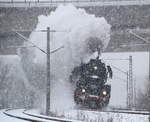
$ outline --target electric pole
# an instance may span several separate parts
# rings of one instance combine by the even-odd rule
[[[132,63],[132,56],[129,56],[129,85],[128,83],[129,91],[129,108],[132,108],[134,104],[134,100],[133,87],[134,87],[133,80],[133,76]]]
[[[129,93],[129,72],[127,70],[127,86],[126,84],[127,88],[126,86],[127,90],[127,108],[131,107],[130,106],[129,101],[129,96],[130,98]]]
[[[50,54],[52,54],[58,51],[63,48],[65,47],[63,46],[62,46],[52,51],[50,51],[50,32],[65,32],[67,31],[62,31],[50,30],[50,27],[47,27],[47,30],[38,30],[33,32],[43,32],[45,33],[46,31],[47,35],[47,52],[36,45],[32,42],[33,41],[27,40],[29,39],[18,32],[22,32],[30,32],[30,30],[24,30],[17,32],[19,31],[17,31],[15,30],[14,32],[26,41],[32,45],[32,46],[29,47],[34,47],[36,48],[45,54],[46,54],[47,58],[47,63],[46,61],[47,66],[46,64],[47,70],[46,68],[47,72],[47,76],[46,91],[46,115],[50,115],[50,104],[51,96],[50,98],[51,93],[51,89],[50,74]],[[23,48],[27,46],[20,46],[18,47],[10,47],[13,48]]]
[[[50,113],[50,29],[51,28],[47,27],[47,80],[46,93],[46,115],[49,115]]]

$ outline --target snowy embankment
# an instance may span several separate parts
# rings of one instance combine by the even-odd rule
[[[8,110],[2,111],[2,115],[3,114],[6,116],[3,118],[6,118],[6,121],[9,122],[9,117],[13,119],[11,120],[14,122],[27,122],[31,121],[36,122],[55,122],[57,121],[49,120],[44,118],[40,118],[28,115],[23,112],[26,110],[22,109],[11,109],[13,110]],[[1,118],[0,120],[1,122]]]
[[[65,112],[65,116],[69,118],[75,119],[79,119],[84,121],[85,122],[92,122],[90,121],[95,122],[149,122],[148,117],[150,116],[146,115],[143,115],[129,114],[118,113],[106,112],[93,111],[83,110],[71,110],[73,111]]]
[[[79,120],[85,122],[149,122],[148,119],[149,117],[150,116],[145,114],[148,114],[148,112],[130,111],[130,114],[126,113],[118,113],[97,111],[98,110],[93,111],[95,110],[69,110],[65,112],[61,115],[61,118],[68,118],[69,121],[75,122],[79,122],[74,120]],[[40,113],[36,110],[29,110],[24,113],[26,113],[30,115],[30,114],[34,116],[48,118],[46,119],[50,118],[54,118],[55,120],[55,117],[49,117],[38,114]],[[144,113],[145,115],[139,114],[133,114],[136,113]],[[67,120],[67,119],[59,119],[62,120]],[[124,111],[127,112],[129,111]]]
[[[149,122],[148,119],[149,116],[147,115],[125,114],[119,113],[103,112],[87,110],[69,110],[71,111],[64,112],[63,117],[68,118],[68,121],[78,122],[80,121],[74,121],[74,119],[83,121],[84,122],[117,122]],[[25,111],[22,109],[17,109],[19,110],[14,110],[8,111],[8,114],[22,118],[33,120],[39,121],[50,122],[54,122],[50,120],[46,120],[48,119],[57,118],[55,117],[49,117],[41,115],[35,110],[34,111],[32,110],[26,111],[27,114],[30,114],[34,116],[38,116],[36,117],[29,116],[22,113]],[[1,110],[0,113],[0,121],[3,122],[28,122],[28,121],[15,118],[11,117],[8,116],[3,113],[6,110]],[[45,118],[45,120],[41,118],[42,119],[38,118],[37,117],[41,117]],[[63,120],[62,118],[61,120]]]

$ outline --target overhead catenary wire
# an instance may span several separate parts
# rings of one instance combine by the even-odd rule
[[[138,43],[140,44],[132,44],[128,45],[124,44],[119,46],[122,47],[130,47],[143,46],[150,46],[150,44],[144,43],[146,44],[142,44]]]
[[[127,75],[127,72],[122,70],[122,69],[119,68],[111,64],[110,65],[110,66],[119,71],[126,75]],[[109,60],[121,60],[119,59],[108,59]],[[122,60],[128,60],[130,59],[120,59]],[[107,60],[107,59],[103,59],[103,60]]]
[[[27,46],[27,48],[30,47],[35,47],[44,53],[47,54],[47,52],[42,49],[34,44],[34,43],[30,41],[24,36],[18,32],[15,33],[17,34],[21,37],[26,41],[32,45],[33,46]],[[50,51],[51,54],[56,52],[61,49],[65,47],[63,46],[60,47],[52,51]],[[25,48],[25,46],[18,46],[18,48]],[[12,48],[17,48],[15,47],[9,47]]]
[[[4,48],[3,47],[0,49],[9,49],[12,48],[10,49],[15,48],[31,48],[36,46],[9,46]]]
[[[127,72],[122,70],[122,69],[119,68],[111,64],[109,65],[111,66],[115,69],[125,74],[126,76],[127,74]],[[121,59],[115,59],[111,58],[113,59],[109,58],[111,59],[103,59],[106,60],[128,60],[129,62],[129,58]]]
[[[44,53],[47,54],[44,50],[37,46],[32,42],[30,41],[24,36],[18,32],[15,33],[17,34],[21,37],[26,41],[31,44],[38,49]]]
[[[0,33],[5,33],[18,32],[23,32],[21,33],[26,32],[47,32],[47,30],[41,30],[43,29],[39,30],[18,30],[12,29],[14,30],[6,31],[0,31]],[[50,32],[71,32],[71,30],[55,30],[51,29]]]
[[[112,67],[126,75],[127,75],[127,72],[124,71],[117,67],[113,65],[111,65]]]
[[[125,59],[121,58],[123,59],[119,58],[109,58],[105,59],[102,60],[113,60],[113,61],[117,60],[115,61],[120,60],[125,60],[125,61],[130,59],[128,58],[123,58]]]
[[[130,30],[126,31],[138,38],[149,44],[150,44],[150,41],[149,41],[141,36],[135,33]]]
[[[54,53],[63,48],[65,47],[63,46],[62,46],[58,48],[50,52],[50,53]]]
[[[127,76],[128,76],[128,70],[127,72],[122,70],[122,69],[119,68],[111,64],[110,65],[111,67],[122,73]],[[125,83],[126,82],[127,84],[127,80],[121,78],[115,75],[113,75],[115,79],[118,79],[124,82]],[[121,59],[124,60],[130,60],[128,59]],[[113,59],[108,59],[111,60]],[[115,60],[117,60],[116,58]],[[105,60],[106,60],[106,59],[105,58]]]

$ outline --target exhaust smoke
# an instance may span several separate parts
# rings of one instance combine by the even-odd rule
[[[85,60],[91,56],[98,49],[102,50],[107,47],[108,44],[110,39],[110,29],[111,27],[103,17],[95,17],[95,15],[89,14],[83,9],[78,9],[72,5],[68,5],[64,6],[60,5],[54,12],[52,12],[47,16],[42,15],[38,17],[38,22],[37,26],[35,30],[45,30],[48,26],[52,30],[56,30],[56,32],[52,32],[50,33],[51,41],[50,40],[51,51],[56,49],[62,46],[64,46],[64,48],[52,54],[51,55],[51,109],[55,111],[55,110],[59,111],[64,110],[71,108],[75,106],[73,98],[73,88],[72,84],[70,84],[69,80],[69,76],[74,67],[80,64],[81,63],[81,59]],[[40,32],[33,32],[30,36],[30,40],[36,44],[38,46],[46,51],[46,33]],[[34,52],[35,54],[35,62],[44,65],[46,62],[46,55],[38,50],[36,48]],[[60,31],[65,31],[63,32],[58,32]]]

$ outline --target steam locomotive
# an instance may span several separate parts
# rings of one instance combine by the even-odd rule
[[[109,102],[110,98],[111,88],[111,86],[106,84],[108,78],[112,78],[112,70],[110,66],[106,66],[102,61],[101,63],[101,58],[100,60],[98,56],[96,59],[92,59],[87,63],[81,63],[80,66],[74,68],[74,69],[71,74],[70,78],[71,82],[74,82],[75,84],[74,99],[75,103],[80,105],[87,106],[92,109],[103,108],[107,106]]]

